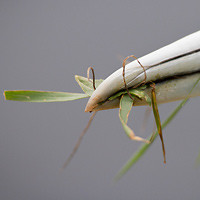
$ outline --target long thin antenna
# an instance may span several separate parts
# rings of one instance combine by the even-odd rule
[[[90,126],[95,115],[97,111],[95,111],[92,115],[87,125],[79,137],[77,142],[76,145],[75,145],[73,150],[68,158],[61,169],[62,170],[64,170],[68,165],[76,153],[80,145],[84,135],[85,135]]]
[[[137,61],[142,68],[144,72],[144,80],[132,88],[137,88],[139,86],[143,84],[145,84],[146,80],[146,71],[144,67],[137,58],[136,56],[132,55],[129,56],[127,56],[124,60],[122,64],[123,70],[122,76],[123,76],[124,85],[128,95],[129,95],[129,96],[133,101],[134,103],[134,99],[130,93],[127,87],[127,86],[125,78],[125,71],[126,61],[130,58],[132,57],[133,58]]]
[[[91,67],[89,67],[87,71],[87,75],[88,81],[92,82],[93,83],[93,89],[96,90],[95,83],[95,76],[94,69]],[[89,79],[89,75],[90,69],[92,71],[93,79],[93,81],[92,81]]]

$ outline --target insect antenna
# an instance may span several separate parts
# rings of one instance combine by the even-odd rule
[[[92,122],[92,119],[93,121],[95,115],[97,111],[95,111],[90,118],[90,119],[87,125],[79,137],[77,142],[76,145],[75,145],[73,150],[69,156],[61,169],[62,170],[64,170],[69,164],[72,159],[76,153],[81,143],[83,138],[90,126]]]
[[[123,77],[124,85],[127,92],[127,93],[132,100],[134,101],[134,99],[130,93],[127,87],[126,81],[125,78],[125,66],[128,59],[132,57],[132,58],[136,59],[139,64],[142,68],[144,72],[144,80],[135,86],[133,87],[136,88],[141,85],[146,83],[146,76],[147,78],[146,73],[146,71],[144,67],[137,58],[136,56],[132,55],[129,56],[127,56],[124,60],[122,64],[123,70],[123,74],[122,72]]]

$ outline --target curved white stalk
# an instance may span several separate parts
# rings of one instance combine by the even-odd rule
[[[190,92],[193,87],[195,83],[200,77],[200,73],[196,73],[191,75],[183,76],[181,78],[168,80],[161,82],[156,84],[156,96],[157,102],[158,104],[167,103],[169,102],[181,100],[187,98],[189,94],[189,98],[200,96],[200,82],[198,82],[198,83],[192,91],[190,94]],[[106,101],[104,104],[100,105],[93,109],[93,111],[97,111],[111,109],[118,108],[120,100],[121,99],[117,98],[111,101]],[[149,104],[145,101],[147,100],[135,98],[134,106],[144,106]],[[151,87],[148,87],[144,90],[150,97],[152,88]]]
[[[180,75],[185,75],[200,71],[200,30],[175,42],[160,49],[138,59],[145,68],[147,76],[146,82],[160,80]],[[94,110],[99,110],[99,103],[104,101],[112,95],[118,91],[124,88],[124,84],[122,74],[122,68],[121,68],[106,78],[94,92],[88,102],[85,111],[90,112]],[[144,74],[143,70],[136,60],[126,65],[125,73],[125,77],[126,81],[128,87],[131,87],[141,82],[144,78]],[[165,102],[177,100],[174,96]],[[157,95],[158,103],[163,103],[163,100],[159,100],[158,93]],[[196,96],[200,95],[200,88],[198,92]],[[192,81],[188,78],[191,76],[187,76],[187,80]],[[179,91],[182,90],[180,86]],[[184,87],[188,87],[185,84]],[[186,94],[181,96],[186,96]],[[170,89],[173,90],[173,88]]]

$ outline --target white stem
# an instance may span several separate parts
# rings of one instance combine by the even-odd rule
[[[138,59],[143,66],[145,67],[147,76],[147,81],[155,81],[160,79],[174,76],[188,73],[198,71],[200,70],[200,30],[199,32],[194,33],[175,42],[160,49]],[[122,75],[122,68],[121,68],[115,72],[102,82],[102,83],[94,92],[88,102],[85,110],[86,112],[93,111],[97,107],[99,102],[105,101],[109,97],[124,87],[124,83]],[[143,80],[144,76],[143,70],[136,60],[126,65],[125,75],[127,86],[131,87],[139,83]]]
[[[181,77],[181,78],[174,79],[166,81],[159,83],[156,84],[156,95],[157,103],[159,104],[166,103],[174,101],[182,100],[184,99],[189,95],[190,98],[198,96],[200,96],[200,81],[192,91],[190,95],[189,94],[195,83],[200,77],[200,73],[194,73],[196,74]],[[119,98],[114,100],[105,102],[103,105],[100,105],[95,108],[94,111],[105,110],[109,109],[118,108],[119,106]],[[144,100],[145,99],[141,100],[137,98],[135,100],[134,106],[141,106],[148,105],[146,101]],[[151,87],[145,88],[145,92],[150,96],[151,96]]]

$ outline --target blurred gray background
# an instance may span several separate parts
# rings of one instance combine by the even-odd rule
[[[0,61],[1,65],[0,82],[0,112],[0,199],[18,199],[25,200],[46,199],[50,200],[59,199],[77,199],[94,200],[111,199],[115,200],[128,199],[182,199],[200,199],[200,168],[195,168],[194,164],[200,148],[200,126],[199,121],[200,115],[199,98],[191,99],[171,124],[164,130],[167,164],[163,164],[161,144],[158,139],[142,158],[119,182],[115,183],[113,179],[117,172],[139,146],[140,142],[130,141],[122,129],[118,116],[118,109],[99,112],[83,141],[77,154],[64,172],[59,171],[72,150],[79,136],[89,119],[90,114],[83,112],[88,99],[71,102],[49,103],[29,103],[5,101],[3,95],[3,90],[25,89],[76,92],[82,92],[74,78],[76,74],[86,76],[86,71],[89,66],[94,67],[97,78],[105,78],[121,66],[120,57],[125,57],[131,54],[139,57],[200,29],[200,0],[184,0],[108,1],[103,1],[35,0],[0,0]],[[152,115],[146,131],[142,133],[141,128],[146,108],[134,108],[129,119],[129,124],[137,134],[146,137],[153,131],[153,120]],[[169,114],[179,102],[159,106],[162,120]]]

